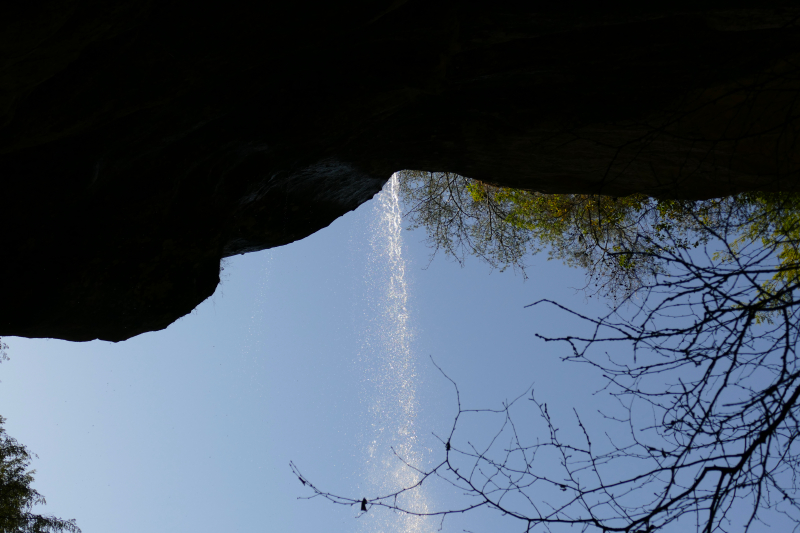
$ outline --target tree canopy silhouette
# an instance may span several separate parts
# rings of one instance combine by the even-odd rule
[[[589,268],[590,275],[612,298],[604,315],[590,316],[552,301],[538,301],[531,306],[549,306],[584,325],[586,333],[560,337],[538,336],[548,342],[565,343],[570,349],[564,359],[592,365],[604,381],[603,390],[619,401],[619,412],[603,414],[607,430],[594,435],[577,410],[572,421],[556,420],[532,390],[497,409],[465,409],[455,382],[457,409],[451,429],[441,438],[441,460],[429,468],[398,458],[418,473],[416,482],[394,493],[366,496],[371,507],[441,517],[487,509],[519,524],[521,531],[578,529],[608,532],[695,531],[706,532],[749,531],[780,519],[800,526],[800,489],[797,474],[800,463],[800,361],[796,350],[800,331],[800,203],[796,194],[755,194],[699,202],[670,202],[637,197],[621,199],[574,195],[548,195],[497,188],[451,175],[411,177],[424,183],[406,198],[419,200],[411,206],[415,224],[427,224],[432,244],[461,259],[467,250],[498,266],[517,266],[524,252],[550,246],[552,256]],[[419,489],[425,482],[448,485],[456,504],[422,513],[406,504],[405,494]],[[479,448],[464,419],[488,414],[501,417],[500,430],[483,436],[487,444]],[[319,497],[344,505],[358,505],[362,495],[343,496],[316,486],[292,464],[295,474]],[[563,436],[567,422],[575,427],[571,437]],[[537,413],[538,424],[524,411]]]
[[[511,267],[525,273],[527,256],[547,250],[550,257],[587,271],[591,286],[608,295],[628,294],[665,267],[659,253],[662,247],[687,250],[698,247],[714,239],[714,232],[736,230],[744,240],[797,238],[797,220],[800,215],[800,195],[775,193],[746,193],[735,196],[700,201],[682,200],[658,200],[641,194],[621,198],[599,195],[575,194],[544,194],[532,191],[495,186],[448,172],[405,171],[401,173],[400,190],[413,228],[424,228],[434,253],[440,251],[462,263],[467,255],[473,255],[501,270]],[[791,250],[790,241],[779,245],[787,271],[797,270],[800,260]]]
[[[66,520],[33,512],[33,506],[46,504],[44,496],[31,487],[34,477],[35,471],[29,469],[31,459],[35,456],[29,450],[7,434],[2,426],[6,420],[0,416],[0,533],[58,533],[62,532],[77,533],[81,531],[73,520]]]

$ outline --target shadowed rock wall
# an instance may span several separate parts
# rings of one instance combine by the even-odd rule
[[[233,0],[211,6],[189,1],[32,0],[0,4],[0,179],[2,239],[0,335],[118,340],[165,327],[214,293],[222,257],[286,244],[311,234],[372,197],[396,169],[448,170],[492,182],[548,192],[644,193],[664,197],[705,198],[749,190],[794,190],[798,175],[800,11],[795,2],[649,2],[600,8],[596,2],[411,1],[269,2]]]

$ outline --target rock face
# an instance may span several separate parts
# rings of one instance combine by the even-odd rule
[[[754,189],[793,190],[799,174],[800,9],[796,2],[754,1],[645,2],[609,8],[597,2],[343,0],[336,2],[230,0],[216,4],[169,0],[28,0],[0,3],[0,180],[2,235],[0,335],[118,340],[165,327],[214,293],[222,257],[282,245],[307,236],[372,197],[393,171],[403,169],[448,170],[492,182],[548,192],[645,193],[665,197],[703,198]]]

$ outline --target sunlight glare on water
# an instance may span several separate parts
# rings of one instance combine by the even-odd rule
[[[367,492],[372,496],[388,494],[418,482],[419,474],[404,464],[398,457],[413,465],[423,465],[425,457],[417,436],[416,419],[418,412],[416,359],[412,349],[413,333],[409,313],[409,293],[406,261],[403,256],[402,215],[398,191],[398,179],[395,173],[376,198],[375,214],[371,230],[371,251],[367,264],[366,280],[377,297],[373,306],[374,317],[363,322],[366,326],[360,362],[364,371],[366,395],[364,401],[368,407],[369,428],[364,435],[364,450],[367,466]],[[399,514],[383,509],[376,509],[359,520],[362,530],[378,533],[400,532],[405,533],[422,533],[436,530],[431,519]],[[405,494],[400,503],[417,512],[427,512],[428,502],[422,489]]]

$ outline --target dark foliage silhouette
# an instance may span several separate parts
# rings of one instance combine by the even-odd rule
[[[553,531],[570,530],[611,532],[694,531],[706,532],[755,531],[777,521],[800,524],[800,494],[796,472],[800,463],[800,366],[796,349],[800,327],[798,256],[800,222],[792,195],[771,195],[754,202],[718,202],[714,218],[687,211],[700,244],[685,247],[686,233],[666,226],[648,245],[614,251],[640,264],[659,264],[638,286],[610,303],[606,314],[592,317],[549,300],[535,302],[575,319],[576,329],[587,332],[558,338],[538,335],[547,342],[566,343],[570,349],[565,359],[591,365],[605,381],[602,391],[618,401],[618,411],[603,414],[606,431],[592,433],[577,411],[573,420],[556,420],[532,389],[498,409],[464,409],[458,388],[453,381],[458,408],[450,431],[441,440],[442,460],[430,468],[406,463],[418,472],[417,482],[393,494],[367,495],[371,506],[412,514],[444,517],[487,509],[519,524],[520,531]],[[432,482],[450,486],[456,504],[422,513],[405,505],[404,495]],[[486,444],[478,447],[463,428],[466,416],[499,416],[501,429],[484,437]],[[323,498],[342,505],[358,505],[362,497],[348,497],[317,487],[292,464],[296,476],[313,491],[309,498]],[[574,430],[565,438],[564,424],[571,424]],[[528,414],[531,408],[538,416],[538,426]]]
[[[80,533],[75,521],[34,513],[33,506],[46,504],[45,497],[31,487],[35,471],[29,469],[31,459],[35,456],[29,450],[7,434],[2,426],[6,419],[0,417],[0,533],[57,533],[61,532]]]

